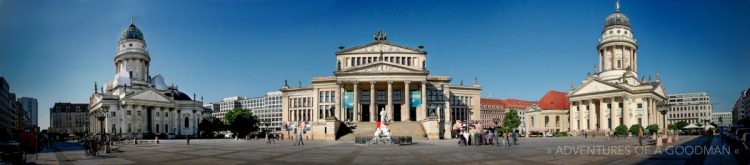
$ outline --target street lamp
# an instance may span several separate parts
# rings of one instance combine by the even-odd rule
[[[666,115],[669,109],[670,109],[670,105],[662,102],[658,103],[660,104],[657,104],[658,111],[662,114],[663,118],[663,129],[665,134],[666,134],[667,126],[666,121],[667,117]]]
[[[100,110],[95,113],[96,117],[100,122],[100,132],[101,140],[104,140],[105,136],[104,122],[103,122],[106,117],[106,116],[108,112],[109,107],[108,106],[104,106],[100,108]]]

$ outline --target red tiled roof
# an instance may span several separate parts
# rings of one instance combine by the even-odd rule
[[[483,107],[486,106],[499,106],[505,109],[505,108],[519,110],[524,110],[530,106],[534,105],[537,103],[533,101],[520,100],[514,99],[502,99],[486,98],[482,98],[480,99],[480,103]]]
[[[567,93],[558,91],[550,90],[541,98],[537,104],[542,110],[569,110],[569,100],[567,96]]]

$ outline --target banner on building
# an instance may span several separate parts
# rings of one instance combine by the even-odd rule
[[[421,91],[410,91],[410,106],[413,107],[418,107],[421,103]]]
[[[346,91],[344,95],[344,108],[353,108],[354,104],[353,99],[354,97],[353,92],[347,91]]]

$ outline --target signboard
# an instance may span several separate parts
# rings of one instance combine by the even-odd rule
[[[347,91],[346,91],[344,95],[344,108],[353,108],[354,104],[353,99],[354,97],[353,92]]]
[[[421,103],[421,91],[410,91],[410,106],[413,107],[418,107]]]

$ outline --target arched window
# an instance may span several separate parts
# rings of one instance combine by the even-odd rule
[[[187,117],[185,117],[184,122],[184,127],[187,128],[189,127],[189,118]]]

